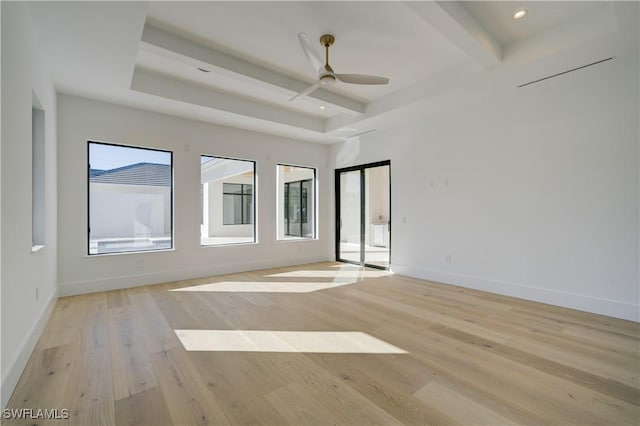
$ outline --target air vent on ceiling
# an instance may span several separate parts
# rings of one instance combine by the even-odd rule
[[[606,59],[601,60],[585,65],[575,68],[558,73],[545,77],[525,83],[517,86],[520,88],[536,83],[552,78],[569,73],[575,71],[598,64],[614,59],[614,56]]]

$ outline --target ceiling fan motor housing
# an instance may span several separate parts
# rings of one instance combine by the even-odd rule
[[[320,76],[319,80],[320,84],[325,85],[331,85],[335,83],[336,79],[336,77],[334,75],[330,74],[327,73]]]

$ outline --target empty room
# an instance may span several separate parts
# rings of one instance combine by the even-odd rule
[[[636,1],[0,1],[1,84],[0,207],[1,424],[6,425],[578,425],[640,425],[640,3]]]

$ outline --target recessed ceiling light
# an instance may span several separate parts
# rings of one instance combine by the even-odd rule
[[[198,67],[197,69],[202,72],[207,73],[211,72],[209,70]]]
[[[319,108],[323,110],[327,107],[324,106],[320,106]]]
[[[518,20],[524,18],[527,14],[527,10],[523,9],[516,11],[513,16],[513,19]]]

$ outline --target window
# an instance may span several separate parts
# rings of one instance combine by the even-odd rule
[[[32,251],[34,252],[43,247],[45,243],[45,113],[36,94],[32,91]]]
[[[201,156],[201,200],[202,206],[201,245],[222,245],[255,242],[255,161],[241,160],[209,156]]]
[[[89,236],[88,251],[89,255],[169,249],[173,248],[172,229],[173,214],[172,205],[172,152],[166,151],[94,142],[88,142],[89,215]]]
[[[252,184],[223,183],[223,225],[239,225],[252,223]]]
[[[316,171],[312,168],[283,165],[278,165],[278,205],[282,206],[278,215],[278,239],[315,238],[315,191]]]
[[[292,231],[292,224],[304,224],[308,223],[308,206],[309,202],[308,198],[310,194],[312,182],[309,178],[308,180],[291,182],[285,183],[285,204],[284,209],[286,230],[284,235],[292,235],[303,236],[298,234],[303,227],[298,226],[296,231]]]

